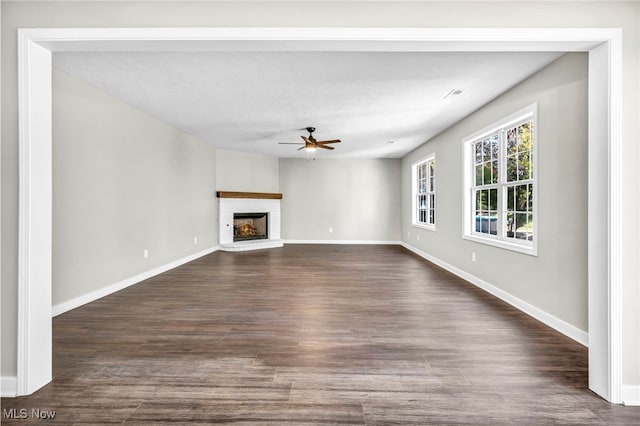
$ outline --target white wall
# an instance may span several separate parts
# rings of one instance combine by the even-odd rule
[[[216,191],[258,192],[275,193],[279,192],[279,187],[278,158],[261,155],[218,149],[216,163]]]
[[[402,224],[404,241],[511,294],[587,333],[587,147],[587,80],[588,62],[586,54],[566,54],[550,65],[425,144],[403,159],[402,166],[403,219]],[[538,101],[538,228],[538,256],[523,254],[462,239],[462,160],[462,139],[533,103]],[[437,229],[434,233],[411,226],[411,163],[423,156],[433,152],[437,155]],[[477,262],[471,260],[471,252],[476,252]]]
[[[192,26],[202,27],[229,26],[245,27],[298,26],[302,23],[318,26],[399,27],[512,27],[516,21],[519,27],[618,27],[623,29],[623,71],[622,138],[623,178],[622,193],[636,195],[622,200],[624,234],[622,244],[622,277],[624,284],[623,331],[624,383],[640,385],[640,347],[640,291],[637,284],[640,280],[640,271],[637,260],[640,256],[640,178],[637,173],[637,163],[640,157],[638,138],[640,131],[640,78],[639,60],[640,56],[640,3],[636,2],[463,2],[326,2],[308,2],[293,4],[289,2],[136,2],[18,2],[2,1],[2,11],[2,127],[2,230],[2,290],[2,359],[1,374],[11,376],[16,374],[17,298],[18,149],[17,124],[17,28],[60,27],[129,27],[160,26],[169,27]]]
[[[280,159],[280,186],[283,197],[281,205],[282,223],[282,238],[286,240],[347,240],[370,241],[400,241],[400,194],[398,190],[400,183],[400,160],[396,159]]]
[[[215,169],[216,153],[214,148],[122,102],[62,71],[53,68],[53,306],[57,305],[217,245],[217,230],[215,194]],[[149,250],[149,258],[143,258],[143,249]],[[198,237],[198,243],[194,245],[194,237]]]

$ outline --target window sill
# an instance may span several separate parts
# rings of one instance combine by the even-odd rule
[[[479,236],[472,234],[466,234],[462,236],[464,239],[500,248],[521,253],[528,255],[538,257],[536,244],[531,245],[527,245],[519,244],[497,239]]]
[[[424,224],[412,223],[412,225],[413,227],[427,230],[436,232],[436,226],[434,225],[428,225]]]

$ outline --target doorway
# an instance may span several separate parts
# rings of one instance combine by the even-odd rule
[[[217,49],[296,51],[462,51],[490,52],[503,51],[574,51],[589,52],[589,229],[596,231],[589,234],[589,381],[591,389],[609,401],[621,402],[621,239],[622,231],[620,199],[621,115],[621,31],[616,29],[510,29],[322,28],[109,28],[105,29],[27,29],[19,31],[19,144],[20,148],[18,338],[17,395],[28,395],[51,381],[51,200],[51,57],[53,51],[98,51],[112,49],[116,44],[119,50],[131,51]],[[593,158],[608,158],[609,162],[596,162]]]

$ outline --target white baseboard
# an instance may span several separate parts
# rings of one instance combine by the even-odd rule
[[[623,405],[628,406],[640,406],[640,385],[623,385],[622,388],[621,397]]]
[[[375,240],[285,240],[284,243],[287,244],[336,244],[365,245],[401,245],[401,241]]]
[[[204,250],[166,264],[154,269],[137,275],[92,292],[71,300],[59,304],[52,307],[52,316],[54,317],[86,304],[133,285],[152,277],[214,252],[218,250],[218,245]]]
[[[5,398],[8,397],[17,397],[17,376],[2,376],[0,379],[0,396]]]
[[[588,333],[524,301],[487,282],[443,261],[404,242],[400,242],[402,246],[429,261],[437,265],[506,302],[541,322],[583,345],[588,348]]]

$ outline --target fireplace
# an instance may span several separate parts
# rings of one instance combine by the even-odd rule
[[[280,202],[283,194],[275,193],[268,193],[217,191],[218,205],[219,249],[223,251],[243,251],[272,248],[283,247],[283,241],[280,233],[281,217]]]
[[[269,239],[268,226],[268,212],[262,213],[233,213],[233,241],[235,242],[253,240]]]

